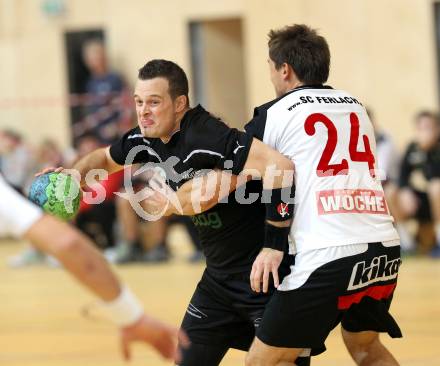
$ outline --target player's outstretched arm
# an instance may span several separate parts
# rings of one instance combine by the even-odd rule
[[[252,143],[243,171],[256,172],[263,181],[263,189],[275,189],[292,187],[293,179],[294,165],[292,161],[277,151],[255,138],[254,137]]]
[[[150,344],[164,357],[168,359],[175,359],[177,355],[177,342],[179,337],[182,344],[187,343],[185,336],[178,331],[178,329],[167,325],[144,314],[143,309],[139,302],[129,289],[121,285],[103,257],[94,247],[90,240],[69,225],[45,214],[29,228],[24,235],[26,239],[30,240],[35,247],[57,258],[70,273],[80,282],[87,287],[101,299],[103,308],[110,317],[121,329],[121,341],[124,358],[130,358],[129,344],[138,341]]]
[[[72,173],[73,170],[75,174],[73,174],[80,182],[81,186],[84,186],[86,183],[86,177],[89,172],[94,169],[101,169],[106,170],[107,174],[111,174],[118,171],[123,169],[123,166],[116,163],[112,158],[109,151],[109,146],[104,148],[100,148],[88,154],[82,158],[74,165],[72,169],[67,171],[67,173]],[[40,172],[35,175],[37,176],[51,172],[61,172],[65,170],[64,167],[49,167],[44,169]]]
[[[182,185],[176,193],[182,209],[180,213],[171,204],[167,213],[172,213],[186,215],[192,215],[200,213],[210,209],[236,189],[239,186],[243,184],[252,177],[245,171],[250,171],[254,176],[263,178],[263,188],[269,190],[283,188],[291,188],[293,180],[293,171],[294,167],[292,162],[281,154],[260,141],[254,138],[242,173],[238,176],[232,175],[230,172],[221,170],[214,170],[203,176],[191,180]]]
[[[228,171],[224,171],[215,169],[202,176],[190,180],[186,182],[175,192],[169,187],[163,187],[167,183],[162,183],[161,187],[156,190],[150,184],[150,192],[143,206],[146,211],[151,214],[162,212],[165,217],[173,214],[189,216],[205,212],[217,204],[235,190],[239,186],[246,183],[251,177],[242,175],[238,176],[232,174]]]
[[[216,169],[203,176],[195,178],[183,184],[176,193],[182,208],[182,215],[192,215],[201,213],[210,209],[220,202],[221,200],[225,198],[239,186],[246,183],[251,177],[242,175],[238,176],[234,175],[229,172]],[[180,214],[176,210],[172,213]]]
[[[116,172],[123,169],[123,166],[116,163],[112,158],[109,151],[110,149],[109,147],[105,147],[96,150],[88,154],[78,161],[73,167],[74,170],[78,171],[81,177],[81,186],[84,186],[86,183],[86,177],[89,172],[94,169],[103,169],[109,174]]]

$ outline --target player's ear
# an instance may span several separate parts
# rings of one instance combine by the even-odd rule
[[[174,101],[176,109],[176,112],[181,112],[186,108],[188,104],[188,100],[187,96],[183,95],[179,95],[181,96],[176,97],[175,101]]]
[[[286,63],[284,63],[281,65],[282,71],[282,75],[284,80],[286,80],[290,78],[293,72],[293,71],[290,65]]]

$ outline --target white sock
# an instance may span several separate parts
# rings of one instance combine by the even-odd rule
[[[413,237],[409,232],[405,224],[399,223],[396,226],[396,228],[400,237],[401,248],[404,250],[414,250],[416,246],[415,241]]]

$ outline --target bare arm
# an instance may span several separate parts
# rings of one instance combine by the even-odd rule
[[[104,148],[100,148],[88,154],[82,158],[70,169],[66,169],[63,167],[49,167],[44,169],[36,174],[35,176],[39,176],[47,173],[54,172],[65,172],[66,174],[70,174],[80,181],[81,188],[86,185],[86,178],[88,173],[94,169],[103,169],[109,174],[122,170],[125,166],[120,165],[114,161],[110,155],[110,147],[106,147]]]
[[[168,216],[173,214],[189,216],[201,213],[207,211],[232,192],[239,186],[251,179],[251,176],[236,176],[227,171],[213,170],[203,176],[195,178],[186,182],[174,193],[169,187],[166,194],[162,192],[152,190],[151,194],[144,204],[143,207],[151,214],[158,212],[164,212],[163,216]],[[176,202],[180,203],[177,205],[173,204]]]
[[[292,161],[277,151],[273,149],[259,140],[254,138],[243,170],[244,170],[245,174],[247,170],[256,174],[263,179],[263,189],[272,189],[288,187],[292,186],[293,180],[294,165]]]
[[[233,175],[227,171],[215,170],[201,177],[195,178],[183,184],[176,193],[172,192],[166,195],[156,192],[150,196],[149,200],[145,203],[144,208],[149,212],[162,212],[167,204],[168,206],[164,214],[167,216],[172,214],[187,215],[194,215],[208,210],[214,206],[222,199],[227,196],[239,186],[254,177],[259,178],[263,178],[263,189],[269,189],[291,187],[293,183],[293,163],[287,158],[275,150],[266,145],[257,139],[253,139],[249,154],[242,173],[238,176]],[[290,221],[277,222],[273,221],[267,221],[273,225],[281,227],[290,226]],[[177,200],[181,206],[178,207],[172,203]],[[172,200],[169,195],[176,195]]]
[[[78,280],[104,301],[110,301],[115,299],[119,294],[121,289],[118,281],[116,277],[112,272],[104,259],[94,247],[90,240],[67,224],[60,221],[50,216],[45,215],[30,228],[25,235],[25,238],[31,241],[35,247],[57,258],[70,273]]]
[[[73,169],[78,171],[81,177],[81,186],[85,186],[85,180],[87,173],[94,169],[104,169],[109,175],[120,170],[124,167],[118,164],[111,158],[110,153],[110,147],[104,147],[96,150],[88,154],[81,159],[74,165]]]
[[[213,170],[204,176],[193,179],[182,185],[176,193],[182,208],[182,215],[194,215],[208,210],[213,207],[232,192],[238,187],[250,180],[251,176],[236,176],[227,171]],[[179,214],[172,205],[173,213]]]
[[[238,176],[235,176],[226,171],[212,171],[207,175],[187,182],[177,191],[177,195],[181,204],[184,215],[191,215],[206,211],[217,204],[220,200],[227,196],[239,186],[254,177],[261,177],[263,180],[263,189],[273,189],[291,187],[293,183],[293,178],[294,166],[292,161],[259,140],[254,138],[242,173]],[[290,226],[290,221],[281,222],[267,221],[276,226]]]

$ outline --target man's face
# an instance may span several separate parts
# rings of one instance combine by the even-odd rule
[[[428,150],[434,146],[439,140],[440,132],[440,128],[434,118],[428,116],[424,116],[419,118],[416,122],[416,140],[420,147],[425,150]]]
[[[97,75],[105,73],[107,69],[107,62],[106,57],[105,50],[103,46],[99,44],[92,44],[87,46],[83,52],[83,59],[85,64],[92,74],[97,74]]]
[[[160,77],[146,80],[138,80],[135,88],[134,99],[136,107],[137,120],[142,134],[146,137],[155,138],[169,139],[176,130],[178,126],[176,106],[169,93],[169,84],[167,79]]]
[[[4,154],[11,153],[19,143],[16,140],[6,133],[0,133],[0,144],[1,148],[0,149],[0,153],[6,153]]]
[[[268,62],[270,74],[270,78],[275,90],[276,95],[277,97],[281,96],[287,92],[285,85],[282,71],[284,69],[281,67],[277,70],[275,66],[275,63],[269,58],[268,57]]]

